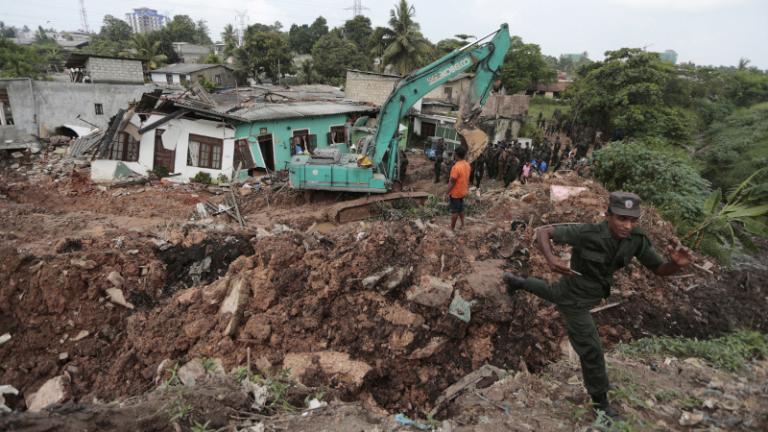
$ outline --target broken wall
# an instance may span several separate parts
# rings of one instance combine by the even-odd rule
[[[214,179],[221,174],[230,177],[234,169],[234,129],[217,122],[202,120],[177,119],[164,124],[157,128],[165,131],[169,137],[176,138],[165,142],[164,146],[170,150],[175,145],[174,172],[180,173],[179,180],[188,181],[200,172],[208,173]],[[190,134],[199,135],[223,140],[222,160],[221,169],[215,169],[196,167],[187,165]],[[154,167],[155,138],[156,128],[145,133],[141,136],[138,163],[150,170]],[[147,125],[165,117],[158,115],[151,115],[142,125]],[[131,123],[138,126],[138,115],[133,116]]]
[[[79,125],[86,127],[91,127],[80,119],[106,130],[110,118],[121,108],[125,108],[130,102],[140,99],[143,93],[152,91],[157,86],[149,85],[69,83],[42,81],[34,81],[26,79],[13,79],[11,80],[0,80],[0,85],[7,89],[16,129],[27,133],[46,137],[53,133],[56,128],[65,124]],[[102,114],[96,114],[95,103],[102,106]]]
[[[345,99],[353,101],[372,103],[381,106],[387,99],[392,92],[400,78],[396,76],[348,70],[346,75],[345,94]]]

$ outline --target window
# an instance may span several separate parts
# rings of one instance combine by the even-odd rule
[[[254,168],[255,166],[250,147],[246,139],[240,139],[235,141],[235,145],[234,166],[236,170],[238,168],[243,169]]]
[[[222,78],[220,74],[216,74],[214,77],[214,82],[216,86],[221,86],[222,84]]]
[[[451,100],[452,98],[452,87],[444,87],[444,95],[446,99]]]
[[[189,166],[214,169],[221,169],[222,162],[223,140],[191,134],[189,136],[189,142],[187,164]]]
[[[342,125],[338,126],[331,126],[329,134],[329,138],[328,142],[329,144],[342,143],[346,143],[346,127]]]
[[[167,84],[173,84],[173,75],[171,74],[166,74],[166,78]]]
[[[181,74],[180,77],[180,82],[182,86],[186,86],[188,83],[188,76],[184,74]]]
[[[317,135],[310,135],[308,129],[303,129],[301,130],[297,130],[293,132],[293,136],[291,154],[295,154],[295,150],[296,144],[300,145],[303,151],[309,151],[310,154],[312,154],[317,144]]]
[[[95,106],[95,114],[98,115],[103,115],[103,105],[100,103],[96,103]]]
[[[140,143],[136,140],[128,132],[119,132],[112,144],[109,159],[133,162],[138,161]]]
[[[0,125],[6,126],[10,125],[14,125],[14,122],[11,108],[9,99],[6,88],[0,88]]]

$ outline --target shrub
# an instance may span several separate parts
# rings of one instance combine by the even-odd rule
[[[208,173],[202,172],[198,172],[195,176],[191,178],[191,181],[197,183],[208,184],[208,185],[212,184],[212,179],[210,174]]]

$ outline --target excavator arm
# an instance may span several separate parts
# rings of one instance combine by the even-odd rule
[[[377,129],[367,153],[370,157],[371,163],[382,172],[386,172],[388,178],[394,178],[397,164],[397,150],[399,121],[415,103],[434,89],[458,75],[476,66],[474,77],[462,108],[460,124],[472,124],[470,120],[478,116],[489,95],[510,44],[508,25],[503,23],[498,31],[474,43],[455,51],[412,73],[399,82],[397,87],[382,106]],[[487,42],[481,43],[489,38]]]

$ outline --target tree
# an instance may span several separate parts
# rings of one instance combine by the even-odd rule
[[[294,51],[300,54],[309,54],[316,39],[313,39],[309,26],[305,24],[300,26],[293,24],[288,32],[289,38],[290,48]]]
[[[235,53],[239,68],[243,69],[248,76],[262,83],[262,76],[266,76],[273,82],[277,82],[279,77],[292,72],[292,60],[286,35],[274,31],[264,32],[252,32],[246,31],[246,36],[242,47],[238,48]]]
[[[400,1],[390,12],[389,29],[385,36],[388,40],[382,56],[382,63],[392,65],[400,74],[404,75],[425,64],[432,50],[430,45],[420,32],[419,24],[414,21],[415,8],[404,0]]]
[[[204,45],[212,45],[212,40],[210,39],[208,26],[205,20],[198,20],[196,28],[196,43]]]
[[[327,21],[324,17],[320,16],[308,27],[313,41],[316,41],[323,36],[327,35],[329,31]]]
[[[675,77],[675,66],[661,61],[658,54],[638,49],[623,48],[619,50],[606,52],[606,60],[594,63],[585,68],[585,76],[576,82],[571,91],[572,97],[572,111],[582,123],[604,132],[616,139],[627,137],[637,138],[648,136],[657,136],[669,139],[676,143],[685,143],[691,139],[693,125],[689,115],[679,107],[674,106],[668,101],[675,97],[666,92],[670,83]]]
[[[315,71],[329,83],[335,85],[341,85],[344,79],[346,68],[357,69],[363,68],[368,62],[367,58],[358,48],[353,42],[344,39],[339,36],[339,32],[332,32],[320,38],[313,46],[312,53]]]
[[[136,57],[142,60],[146,70],[154,70],[166,63],[168,57],[160,52],[161,41],[155,40],[144,34],[139,33],[133,35],[131,42],[132,46],[136,53]]]
[[[203,63],[206,64],[221,64],[222,62],[220,58],[213,52],[210,52],[208,56],[205,59]]]
[[[196,23],[192,18],[187,15],[175,15],[161,31],[166,33],[172,42],[186,42],[195,44],[208,45],[212,43],[208,34],[208,29],[205,21],[201,20]]]
[[[238,46],[238,38],[235,30],[232,24],[227,24],[221,34],[222,40],[225,45],[224,54],[227,58],[232,55]]]
[[[343,32],[344,38],[354,43],[361,52],[366,52],[368,41],[373,31],[371,26],[371,22],[369,18],[361,15],[359,15],[344,23]]]
[[[315,69],[313,60],[306,60],[299,66],[298,79],[299,83],[304,84],[312,84],[317,82],[319,78]]]
[[[46,62],[33,47],[18,45],[5,38],[0,38],[0,77],[20,77],[39,78],[43,76],[46,66]]]
[[[457,49],[459,49],[466,45],[460,40],[451,38],[449,39],[444,39],[437,42],[436,47],[436,55],[443,56]]]
[[[132,33],[132,29],[126,22],[114,17],[110,15],[106,15],[103,20],[103,24],[101,28],[98,36],[112,42],[121,42],[128,41],[131,37]]]
[[[11,38],[15,38],[17,33],[17,31],[16,27],[10,26],[12,27],[8,27],[3,23],[5,22],[0,21],[0,37]]]
[[[503,85],[508,93],[515,93],[532,89],[538,84],[551,82],[556,76],[556,72],[552,68],[548,66],[541,53],[540,47],[536,44],[527,44],[518,36],[511,36],[510,47],[505,57],[501,70],[501,80]]]

